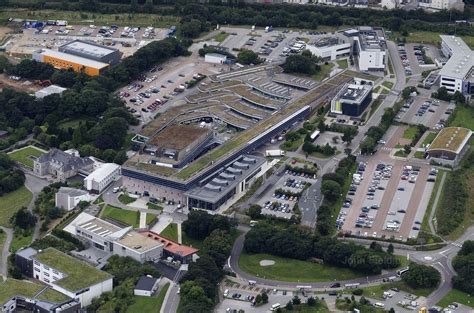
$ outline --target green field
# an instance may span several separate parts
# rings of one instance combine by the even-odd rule
[[[348,68],[348,60],[346,59],[342,59],[344,60],[339,60],[335,62],[338,64],[339,68],[344,69]]]
[[[401,150],[397,150],[394,154],[394,156],[399,157],[405,158],[409,155],[405,153],[404,149],[399,149]]]
[[[424,159],[425,157],[424,158],[424,153],[421,151],[417,151],[414,153],[414,157],[420,159]]]
[[[137,200],[136,198],[131,197],[126,194],[121,194],[118,198],[118,200],[122,203],[126,205],[131,203]]]
[[[326,64],[322,64],[321,66],[321,70],[311,77],[315,80],[320,81],[321,81],[327,77],[328,77],[330,73],[334,66],[334,64],[333,63],[330,63]]]
[[[158,210],[162,211],[163,209],[164,208],[160,206],[151,202],[148,202],[147,205],[148,209]]]
[[[4,303],[11,298],[16,295],[22,295],[28,297],[32,297],[44,288],[44,286],[39,284],[33,283],[28,281],[20,280],[10,278],[5,281],[0,282],[0,303]]]
[[[154,220],[156,216],[155,214],[147,213],[146,218],[146,224],[148,225]]]
[[[23,248],[29,246],[32,242],[33,236],[33,232],[30,232],[32,233],[27,236],[18,235],[14,234],[12,240],[10,247],[10,252],[15,252],[21,248]]]
[[[413,140],[417,135],[418,133],[418,128],[415,126],[409,126],[404,132],[402,138],[407,139]]]
[[[104,209],[101,212],[101,217],[106,218],[104,217],[110,218],[124,224],[133,226],[135,228],[139,227],[139,213],[138,211],[134,211],[126,210],[116,207],[114,207],[110,205],[106,205]]]
[[[293,312],[314,313],[327,313],[331,312],[327,307],[325,302],[321,300],[317,305],[313,306],[309,306],[305,303],[303,303],[299,305],[293,305],[293,309],[290,311],[283,308],[283,312]]]
[[[39,300],[44,300],[54,302],[62,302],[67,300],[70,298],[65,295],[53,289],[47,289],[46,291],[41,293],[38,297]]]
[[[70,128],[74,129],[78,127],[79,127],[80,124],[93,119],[86,117],[82,117],[84,118],[80,118],[68,119],[64,120],[58,123],[58,127],[59,129],[67,131]]]
[[[418,43],[433,44],[438,45],[442,42],[439,36],[441,34],[434,32],[421,31],[419,32],[410,32],[408,36],[406,37],[405,37],[407,42],[410,43]],[[474,49],[474,37],[470,36],[460,36],[471,49]],[[397,35],[398,37],[402,37],[401,36],[398,32]]]
[[[431,143],[435,138],[437,134],[432,132],[429,132],[425,137],[421,145],[421,147],[426,147],[426,145],[431,144]]]
[[[227,32],[222,32],[220,33],[214,37],[212,38],[216,41],[218,42],[222,42],[231,34],[225,33]]]
[[[474,308],[474,302],[472,298],[469,294],[456,289],[452,289],[441,301],[437,303],[437,305],[443,307],[443,308],[454,302],[455,302]]]
[[[46,152],[32,146],[27,146],[27,147],[14,151],[8,154],[9,157],[13,160],[24,165],[30,168],[33,168],[34,164],[33,159],[30,157],[34,157],[36,158],[40,156]]]
[[[146,14],[131,14],[127,13],[117,14],[99,14],[87,12],[54,10],[38,10],[5,8],[0,11],[0,20],[6,20],[13,17],[18,18],[38,20],[68,20],[69,25],[88,25],[92,24],[101,25],[110,25],[115,24],[121,26],[150,26],[166,28],[179,23],[179,19],[177,17]]]
[[[23,207],[27,207],[30,202],[32,198],[31,192],[24,186],[14,191],[0,197],[0,226],[10,227],[10,219],[13,215],[16,212]]]
[[[464,127],[469,129],[474,130],[474,111],[472,108],[463,106],[456,106],[454,118],[450,121],[449,126]]]
[[[279,257],[267,254],[247,254],[243,252],[239,258],[239,265],[240,269],[250,274],[268,279],[291,282],[320,282],[338,280],[346,280],[365,276],[349,269],[335,267],[328,265],[323,265],[311,262]],[[273,266],[260,266],[260,260],[272,260],[276,262]]]
[[[384,81],[382,84],[383,86],[389,89],[392,89],[394,84],[393,82],[388,81]]]
[[[175,223],[170,223],[167,227],[160,232],[160,236],[161,235],[166,238],[178,242],[178,231],[177,224]]]
[[[169,283],[165,284],[156,297],[152,297],[134,296],[134,303],[127,308],[127,313],[144,312],[160,312],[165,297],[168,289],[170,285]]]

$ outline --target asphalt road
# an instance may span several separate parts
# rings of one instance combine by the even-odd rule
[[[5,280],[8,274],[8,263],[9,249],[12,241],[13,235],[13,230],[10,228],[0,227],[6,234],[6,239],[4,243],[0,262],[0,274],[3,275],[3,276]]]

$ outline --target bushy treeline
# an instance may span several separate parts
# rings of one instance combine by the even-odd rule
[[[103,159],[108,162],[122,163],[126,160],[125,149],[128,124],[137,125],[139,121],[127,111],[123,101],[116,96],[115,90],[119,87],[128,83],[135,79],[145,70],[156,64],[161,63],[173,57],[186,54],[187,50],[179,41],[173,38],[168,38],[163,40],[153,42],[141,48],[132,56],[126,58],[120,63],[98,76],[90,77],[82,73],[77,73],[70,70],[56,70],[50,65],[37,62],[33,60],[24,60],[15,66],[5,62],[0,62],[1,69],[12,75],[16,75],[30,79],[50,79],[53,83],[69,88],[61,95],[51,95],[41,99],[37,99],[23,92],[17,92],[7,88],[0,93],[0,129],[7,129],[14,135],[17,141],[32,132],[37,140],[50,147],[57,147],[62,149],[77,148],[82,155],[92,155]],[[77,125],[62,127],[62,123],[77,119],[81,119]],[[0,147],[12,144],[11,139],[0,140]]]
[[[454,268],[457,273],[457,276],[454,276],[452,281],[453,283],[453,287],[469,294],[472,296],[474,295],[474,241],[470,240],[464,242],[462,247],[457,256],[453,260],[452,264]]]
[[[351,172],[356,162],[356,156],[350,155],[340,161],[336,170],[335,173],[330,173],[323,175],[321,191],[324,196],[324,200],[317,212],[316,230],[322,235],[328,235],[333,232],[335,220],[332,216],[337,215],[335,211],[338,200],[345,195],[341,194],[344,185],[345,179]]]
[[[244,244],[244,248],[247,253],[267,253],[278,256],[303,260],[314,258],[322,259],[324,263],[344,268],[350,268],[368,274],[380,274],[383,269],[391,269],[399,266],[399,260],[392,255],[382,250],[381,246],[377,244],[372,245],[372,250],[352,243],[340,241],[335,238],[315,236],[311,231],[297,226],[291,226],[286,229],[264,223],[260,223],[247,232]]]
[[[5,153],[0,153],[0,196],[15,190],[19,188],[23,185],[25,180],[25,176],[23,172],[15,167],[14,163]]]

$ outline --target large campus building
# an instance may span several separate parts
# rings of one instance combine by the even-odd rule
[[[359,69],[362,71],[382,71],[385,69],[387,62],[386,44],[385,39],[381,34],[382,30],[377,30],[371,27],[359,27],[357,34],[354,38],[354,53],[357,57]]]
[[[461,11],[465,10],[464,9],[464,4],[462,0],[418,0],[418,6],[422,8],[438,10],[450,10],[455,9]]]
[[[368,106],[372,100],[372,85],[365,81],[361,80],[355,80],[354,82],[348,83],[343,87],[331,101],[331,112],[337,114],[342,114],[355,117],[360,116]]]
[[[322,83],[281,73],[281,68],[271,65],[264,65],[226,73],[221,73],[210,76],[211,82],[199,85],[197,92],[186,96],[187,104],[174,107],[147,124],[133,140],[137,153],[122,165],[122,182],[129,192],[148,195],[164,201],[194,208],[210,210],[223,210],[237,201],[259,177],[264,177],[265,172],[271,167],[267,160],[257,155],[254,151],[263,145],[278,137],[308,116],[312,107],[318,107],[326,97],[331,97],[346,83],[353,78],[343,73],[334,76]]]
[[[307,45],[306,48],[311,51],[312,54],[323,59],[324,61],[330,60],[332,61],[342,57],[349,56],[351,51],[351,45],[350,40],[344,40],[340,38],[336,37],[328,37],[320,39],[316,42]]]
[[[473,132],[470,129],[458,127],[447,127],[442,129],[441,129],[426,151],[430,158],[438,163],[454,166],[458,165],[463,156],[470,146],[468,144]]]
[[[459,37],[444,35],[440,35],[442,41],[441,44],[441,51],[449,59],[440,71],[439,73],[440,79],[440,87],[445,87],[449,93],[454,93],[458,91],[465,95],[474,93],[474,53],[464,41]]]
[[[74,40],[59,47],[58,50],[64,53],[99,62],[104,63],[111,65],[115,65],[120,62],[121,54],[119,50],[115,48],[94,43],[95,42],[80,40]]]

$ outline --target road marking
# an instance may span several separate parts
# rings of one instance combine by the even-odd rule
[[[447,252],[451,250],[451,248],[444,250],[438,253],[442,255]]]
[[[435,263],[438,264],[443,268],[444,268],[444,265],[440,262]]]

